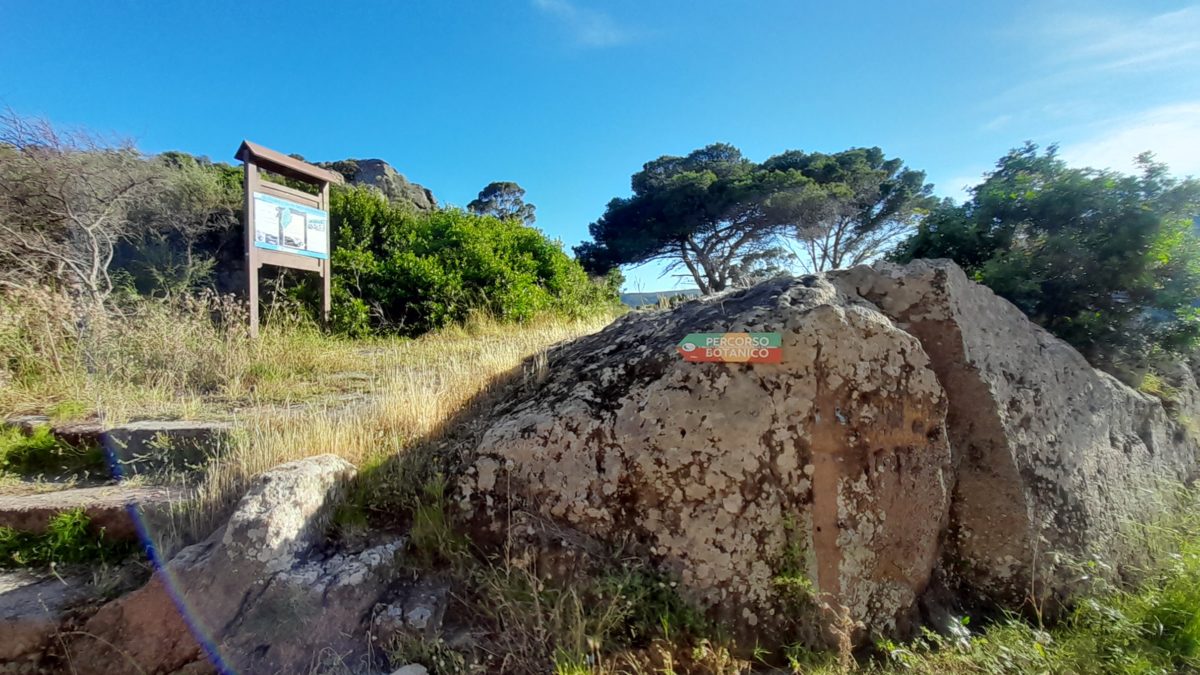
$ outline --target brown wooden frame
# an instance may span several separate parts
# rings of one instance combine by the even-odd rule
[[[244,185],[245,191],[244,214],[248,304],[251,337],[257,337],[259,330],[259,268],[265,264],[316,272],[322,276],[322,293],[321,310],[322,320],[327,323],[331,307],[331,279],[330,258],[322,259],[287,252],[259,249],[254,243],[255,230],[253,193],[260,192],[329,212],[330,183],[344,183],[341,175],[248,141],[243,141],[234,157],[244,163]],[[263,169],[291,178],[316,185],[320,192],[315,195],[261,179],[258,169]],[[331,223],[327,223],[327,232],[332,250]]]

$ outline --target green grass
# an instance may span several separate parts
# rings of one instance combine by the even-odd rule
[[[443,474],[437,474],[424,486],[423,497],[415,507],[413,511],[410,533],[410,545],[425,566],[440,564],[459,565],[469,554],[469,541],[454,525],[447,498],[447,483]]]
[[[74,400],[64,400],[53,404],[47,407],[46,414],[52,421],[59,422],[67,422],[77,420],[86,417],[91,411],[92,406],[86,403]]]
[[[1026,673],[1139,675],[1200,672],[1200,492],[1182,492],[1175,507],[1162,500],[1162,516],[1136,530],[1155,558],[1135,584],[1121,586],[1099,582],[1058,623],[1041,627],[1014,613],[980,626],[964,617],[963,627],[975,631],[948,638],[928,631],[908,642],[881,641],[853,659],[848,652],[812,650],[801,642],[770,649],[736,643],[679,594],[670,579],[635,561],[588,562],[562,578],[541,574],[538,559],[521,555],[522,546],[512,543],[500,553],[484,554],[471,544],[449,511],[442,481],[424,487],[425,500],[418,505],[414,540],[417,558],[444,567],[454,559],[455,588],[462,604],[457,615],[473,617],[475,628],[487,634],[479,654],[454,651],[443,643],[409,638],[401,651],[437,673],[460,672],[471,663],[489,672],[618,673],[744,673],[749,666],[778,673],[919,673],[1004,675]],[[813,589],[805,574],[805,551],[789,543],[775,562],[775,581],[783,595],[794,598],[796,615],[812,618]]]
[[[798,530],[798,525],[791,516],[785,518],[782,527],[786,538],[784,547],[773,563],[772,567],[774,574],[772,581],[781,599],[787,608],[794,613],[801,615],[816,605],[817,591],[809,575],[812,553],[806,549],[802,543],[803,535]]]
[[[419,664],[425,666],[431,675],[464,675],[472,671],[468,668],[469,656],[448,645],[440,638],[423,639],[412,635],[404,634],[385,649],[391,664]]]
[[[479,653],[457,652],[438,639],[424,640],[409,636],[388,648],[396,655],[392,663],[420,662],[434,673],[462,672],[471,663],[489,672],[517,672],[589,673],[609,672],[603,664],[629,660],[632,652],[671,642],[704,652],[704,658],[729,658],[720,629],[680,595],[673,580],[634,560],[582,560],[566,577],[540,573],[538,559],[523,557],[516,543],[499,551],[474,544],[449,499],[448,484],[442,473],[433,474],[408,504],[410,559],[424,574],[440,574],[452,579],[459,606],[454,614],[472,619],[474,628],[488,634]],[[349,506],[335,528],[350,527],[357,522],[362,506]],[[410,476],[415,468],[402,466],[393,470]]]
[[[56,438],[46,426],[36,428],[28,435],[17,429],[0,429],[0,471],[23,476],[87,474],[106,474],[106,464],[103,451],[97,447],[74,447]]]
[[[92,530],[89,519],[82,509],[59,513],[49,522],[46,532],[39,534],[20,532],[8,527],[0,527],[0,568],[34,568],[55,565],[83,563],[110,563],[124,559],[135,553],[139,547],[135,542],[113,542],[105,539],[103,528],[98,533]]]
[[[1056,624],[1042,629],[1017,616],[1010,616],[985,627],[965,643],[929,633],[908,644],[881,643],[882,662],[870,666],[874,670],[917,672],[1006,674],[1011,673],[1091,673],[1121,675],[1200,673],[1200,494],[1194,491],[1182,497],[1179,508],[1165,512],[1158,521],[1140,528],[1154,545],[1155,559],[1140,581],[1124,587],[1098,583],[1091,595],[1079,598],[1070,614]]]

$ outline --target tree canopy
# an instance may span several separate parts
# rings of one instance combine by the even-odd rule
[[[1141,175],[1067,166],[1052,146],[1043,151],[1031,143],[1005,154],[963,205],[941,204],[892,255],[899,260],[940,257],[953,259],[975,278],[1018,306],[1032,319],[1080,349],[1096,363],[1141,358],[1158,349],[1175,350],[1191,348],[1200,336],[1200,242],[1196,235],[1196,217],[1200,212],[1200,180],[1174,178],[1147,153],[1139,157]]]
[[[593,239],[575,248],[578,258],[592,273],[602,273],[622,265],[667,259],[669,271],[683,268],[703,293],[711,293],[792,267],[798,261],[813,272],[874,258],[915,222],[915,216],[928,206],[931,187],[924,183],[924,173],[908,170],[899,159],[887,159],[881,150],[856,148],[831,155],[790,151],[756,165],[730,144],[717,143],[694,151],[683,157],[664,156],[648,163],[631,178],[632,197],[612,199],[600,219],[588,227]]]
[[[805,253],[800,258],[810,272],[817,272],[860,264],[878,257],[896,244],[900,237],[910,232],[936,202],[932,196],[933,186],[925,182],[925,173],[907,168],[899,158],[888,159],[878,147],[852,149],[833,154],[788,151],[765,161],[762,169],[769,171],[796,171],[819,186],[821,198],[813,202],[813,208],[799,213],[794,236]]]
[[[536,206],[524,201],[526,191],[515,182],[503,181],[489,183],[468,206],[468,211],[481,215],[489,215],[504,220],[511,219],[519,221],[527,225],[532,225],[536,219],[535,214]]]

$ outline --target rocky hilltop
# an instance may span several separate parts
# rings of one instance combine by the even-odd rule
[[[376,159],[347,159],[331,162],[318,162],[318,166],[338,172],[351,184],[369,186],[377,189],[392,202],[409,204],[417,210],[426,211],[436,210],[438,203],[431,190],[420,185],[409,181],[384,160]]]
[[[689,302],[668,313],[627,315],[606,330],[562,347],[551,357],[544,381],[527,385],[499,409],[475,446],[461,482],[461,503],[483,530],[508,527],[489,514],[511,510],[607,546],[626,546],[674,578],[691,600],[755,638],[819,624],[827,641],[836,626],[854,625],[856,635],[898,635],[944,612],[944,604],[1020,608],[1028,601],[1048,612],[1071,594],[1072,566],[1092,559],[1130,563],[1139,555],[1123,539],[1123,525],[1146,515],[1143,500],[1156,489],[1195,477],[1200,447],[1182,421],[1195,411],[1167,413],[1160,402],[1089,366],[1079,354],[947,261],[917,261],[907,266],[881,265],[795,279],[776,279],[746,290]],[[684,334],[714,332],[781,332],[783,357],[780,364],[685,363],[673,349]],[[810,613],[797,612],[797,598],[781,595],[779,578],[800,571]],[[572,538],[557,535],[527,542],[542,551],[565,547]],[[1193,372],[1181,387],[1195,392]]]

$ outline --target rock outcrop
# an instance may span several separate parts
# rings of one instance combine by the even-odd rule
[[[83,625],[70,649],[75,673],[169,672],[208,659],[228,672],[308,672],[323,650],[350,660],[362,654],[371,611],[395,576],[397,558],[405,542],[398,538],[355,553],[324,553],[318,548],[333,501],[355,469],[343,459],[322,455],[281,465],[257,477],[226,525],[200,543],[184,549],[157,572],[149,584],[104,606]]]
[[[749,634],[769,635],[787,623],[777,580],[783,574],[800,575],[813,587],[812,606],[825,603],[870,627],[892,632],[909,624],[916,600],[928,584],[948,506],[950,453],[944,429],[946,400],[919,342],[866,303],[841,293],[821,278],[773,280],[742,292],[690,302],[666,314],[630,314],[599,334],[580,339],[552,354],[546,380],[519,393],[497,412],[496,422],[485,432],[460,487],[465,508],[482,515],[522,507],[605,542],[626,542],[679,580],[683,595]],[[781,332],[784,357],[781,365],[684,363],[673,346],[687,333],[706,332]]]
[[[782,624],[780,576],[807,576],[814,606],[824,604],[864,628],[857,635],[903,633],[927,588],[1004,608],[1051,607],[1072,593],[1072,566],[1097,557],[1115,569],[1138,558],[1124,537],[1130,523],[1148,517],[1147,500],[1159,489],[1197,475],[1198,441],[1159,402],[1092,368],[1075,350],[1029,321],[1021,312],[944,261],[918,261],[906,266],[880,264],[797,280],[773,280],[746,290],[691,302],[665,313],[628,315],[602,332],[556,349],[540,377],[531,378],[499,407],[466,454],[459,486],[462,505],[479,528],[520,530],[536,519],[564,543],[574,534],[630,550],[677,579],[684,596],[760,640]],[[780,364],[686,363],[675,352],[674,345],[690,332],[780,332],[783,356]],[[495,513],[532,514],[530,519],[493,517]],[[531,546],[552,546],[530,536]]]
[[[70,577],[62,579],[47,575],[39,576],[27,570],[0,571],[0,638],[0,664],[13,664],[23,660],[30,664],[32,671],[41,657],[41,653],[57,631],[67,608],[90,599],[96,593],[83,579]],[[0,672],[5,672],[4,667],[0,665]]]
[[[916,261],[905,266],[880,264],[831,273],[831,281],[845,292],[863,297],[920,341],[949,399],[948,426],[954,465],[955,488],[943,557],[950,580],[962,591],[1011,608],[1031,600],[1044,609],[1067,597],[1079,570],[1073,566],[1095,559],[1110,565],[1138,558],[1126,535],[1130,521],[1145,513],[1156,492],[1195,476],[1200,449],[1184,427],[1172,420],[1157,399],[1130,389],[1111,376],[1092,368],[1075,349],[1029,321],[1016,307],[966,277],[962,270],[949,261]]]
[[[429,189],[408,180],[385,161],[378,159],[346,159],[341,161],[318,163],[317,165],[340,173],[348,183],[372,187],[379,190],[391,201],[397,203],[406,203],[421,211],[432,211],[438,207],[437,200]]]

